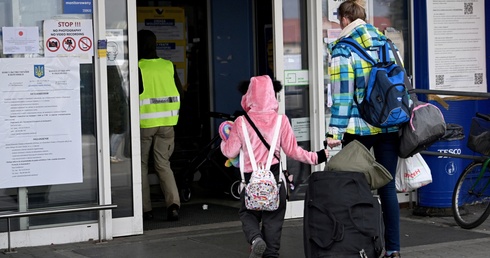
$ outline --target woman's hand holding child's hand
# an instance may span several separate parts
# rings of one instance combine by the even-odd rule
[[[333,148],[338,146],[341,145],[341,140],[336,140],[332,138],[328,137],[330,138],[327,138],[327,141],[326,139],[328,147]]]

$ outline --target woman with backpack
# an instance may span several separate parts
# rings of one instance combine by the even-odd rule
[[[277,143],[273,147],[274,155],[270,169],[274,175],[276,182],[280,182],[280,171],[279,167],[280,161],[275,157],[280,157],[281,149],[289,157],[307,164],[318,164],[326,161],[328,156],[328,150],[324,149],[317,152],[306,151],[298,145],[290,123],[285,115],[279,116],[278,111],[279,104],[275,94],[283,88],[278,82],[273,83],[268,75],[254,77],[248,82],[242,82],[239,86],[239,91],[243,94],[241,102],[242,107],[265,140],[268,144],[272,143],[276,124],[280,125]],[[279,257],[280,242],[286,207],[286,194],[285,181],[279,187],[279,207],[273,211],[260,211],[248,209],[245,204],[245,190],[241,190],[241,207],[239,211],[239,216],[242,223],[242,228],[247,241],[251,246],[250,258],[261,257]],[[236,158],[243,149],[243,165],[246,184],[250,180],[253,166],[250,159],[242,125],[244,124],[253,150],[253,154],[257,164],[266,164],[269,150],[245,116],[239,116],[234,122],[227,139],[222,136],[221,149],[223,155],[229,158]],[[277,123],[278,119],[282,120]]]
[[[368,123],[361,116],[355,98],[361,103],[366,94],[366,89],[372,65],[363,59],[348,46],[334,48],[343,38],[351,38],[361,45],[375,59],[380,59],[378,49],[387,44],[387,38],[373,25],[366,23],[366,14],[364,1],[354,0],[347,0],[340,5],[337,12],[342,30],[338,39],[329,45],[331,59],[329,71],[332,88],[333,105],[331,107],[331,119],[327,131],[327,145],[332,148],[340,145],[344,146],[354,140],[358,140],[368,149],[373,148],[376,161],[383,165],[395,179],[399,145],[398,126],[379,128]],[[385,246],[386,252],[384,257],[400,257],[400,214],[395,183],[394,179],[386,185],[378,189],[381,200],[385,227]],[[394,61],[395,57],[390,50],[390,59]]]

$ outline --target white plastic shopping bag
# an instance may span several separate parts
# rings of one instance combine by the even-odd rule
[[[401,192],[406,192],[414,190],[428,184],[432,182],[431,170],[421,155],[419,153],[407,158],[398,158],[397,170],[395,180],[397,190]]]

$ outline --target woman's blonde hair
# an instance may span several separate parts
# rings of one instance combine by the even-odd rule
[[[340,17],[344,17],[350,20],[351,22],[357,20],[355,19],[360,19],[364,21],[366,21],[366,11],[364,7],[365,5],[365,1],[363,0],[347,0],[340,5],[338,9],[338,16]]]

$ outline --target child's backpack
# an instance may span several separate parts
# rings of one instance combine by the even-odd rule
[[[351,38],[344,38],[335,46],[342,45],[347,45],[364,60],[373,65],[369,76],[369,80],[366,85],[364,99],[359,103],[357,99],[357,94],[354,94],[354,100],[357,105],[360,115],[365,121],[374,126],[383,128],[397,126],[409,121],[411,112],[410,105],[410,98],[407,89],[406,83],[410,83],[406,77],[406,73],[403,67],[390,60],[390,50],[387,42],[379,49],[379,62],[369,55],[363,47],[355,40]]]
[[[279,131],[281,124],[282,116],[279,115],[275,129],[273,138],[269,152],[266,165],[256,163],[255,158],[248,133],[244,122],[242,125],[242,129],[253,170],[249,183],[245,187],[245,205],[249,210],[268,211],[273,211],[278,209],[280,203],[279,192],[279,187],[273,174],[270,170],[272,159],[274,155],[275,147],[278,139]],[[240,169],[242,180],[242,185],[245,184],[244,172],[243,170],[244,162],[240,160]],[[243,157],[243,153],[241,153],[239,157]]]

